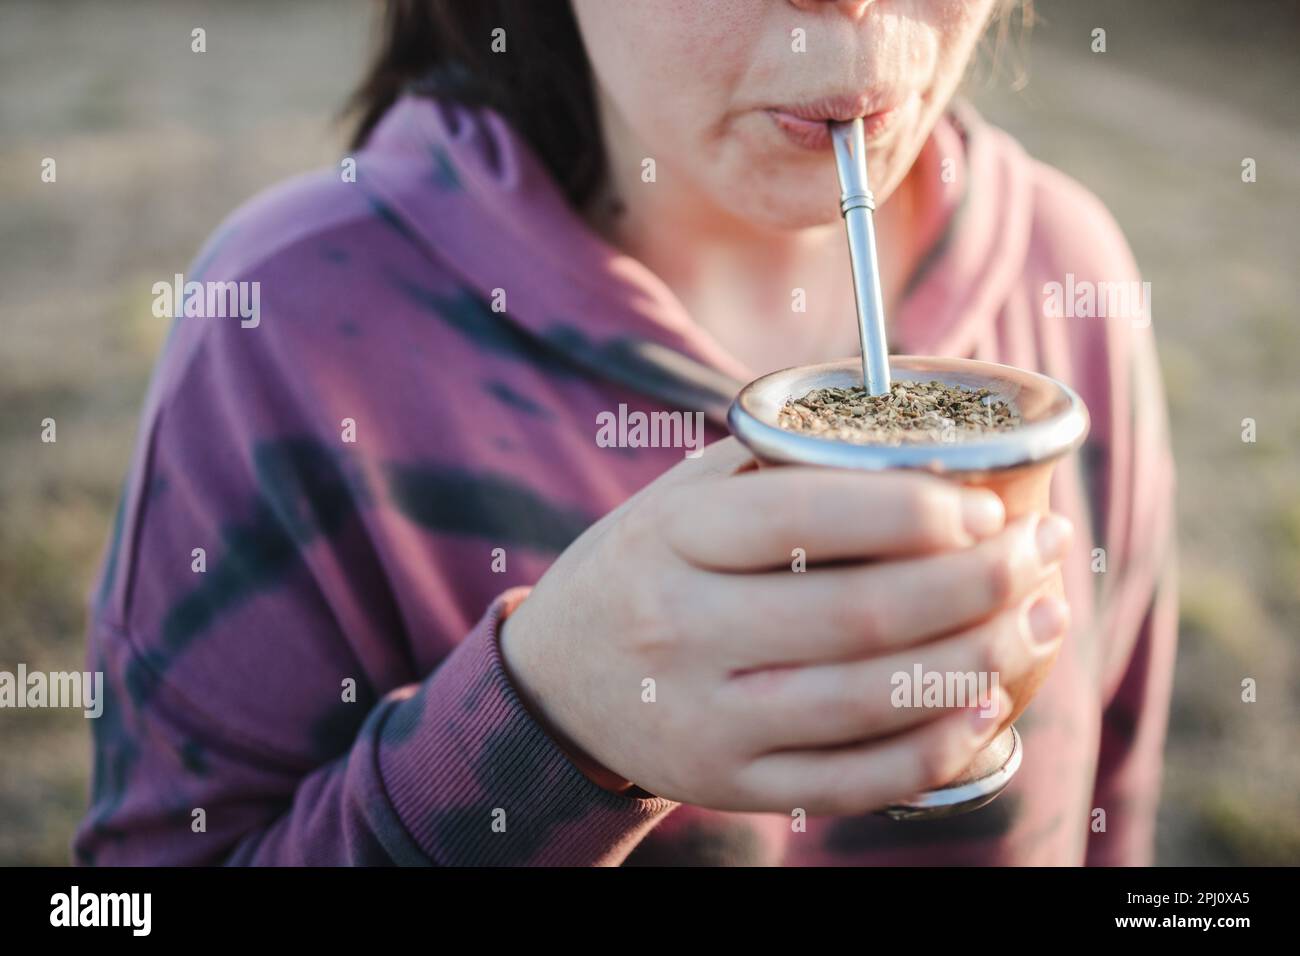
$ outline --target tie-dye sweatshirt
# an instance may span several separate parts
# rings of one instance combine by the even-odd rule
[[[150,387],[137,446],[91,610],[88,666],[105,673],[105,712],[95,723],[92,799],[73,846],[78,862],[106,864],[1032,864],[1141,863],[1150,860],[1176,640],[1172,535],[1173,474],[1150,326],[1137,315],[1088,319],[1083,288],[1139,278],[1115,222],[1094,197],[962,107],[943,119],[917,161],[931,248],[891,318],[895,352],[976,357],[1041,370],[1077,388],[1092,412],[1092,435],[1055,473],[1053,507],[1074,519],[1077,543],[1064,568],[1073,628],[1050,678],[1018,725],[1026,742],[1024,765],[1006,792],[984,810],[937,822],[895,822],[880,816],[812,819],[720,812],[596,786],[521,705],[502,666],[496,625],[560,552],[589,525],[681,459],[682,449],[600,447],[596,417],[625,403],[630,411],[702,410],[710,441],[725,435],[721,414],[739,386],[756,375],[696,325],[660,279],[601,240],[572,210],[530,150],[495,114],[406,97],[392,108],[357,159],[355,182],[335,168],[279,186],[237,211],[200,252],[185,281],[259,283],[257,323],[217,317],[191,296],[173,328]],[[1053,282],[1070,297],[1053,304]]]

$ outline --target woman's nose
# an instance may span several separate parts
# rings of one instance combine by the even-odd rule
[[[834,7],[838,9],[845,15],[853,19],[857,19],[862,17],[875,0],[787,0],[795,7],[802,10],[813,11]]]

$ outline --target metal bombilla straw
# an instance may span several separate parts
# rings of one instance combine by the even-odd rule
[[[884,395],[890,391],[891,380],[873,218],[875,199],[869,187],[863,122],[860,117],[847,122],[831,122],[830,127],[841,191],[841,212],[846,224],[858,319],[865,389],[872,396]]]

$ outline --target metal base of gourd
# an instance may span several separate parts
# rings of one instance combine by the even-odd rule
[[[908,799],[881,809],[879,813],[897,820],[935,819],[966,813],[987,805],[1002,792],[1018,770],[1023,756],[1023,744],[1020,736],[1012,725],[982,749],[965,772],[945,787],[923,792]]]

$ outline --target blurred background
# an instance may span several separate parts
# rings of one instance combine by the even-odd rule
[[[1154,319],[1167,384],[1180,483],[1181,635],[1156,856],[1161,864],[1300,864],[1300,351],[1297,199],[1300,195],[1300,2],[1177,0],[1038,0],[1035,29],[1024,43],[1013,28],[994,69],[991,47],[975,70],[967,93],[985,115],[1098,194],[1122,224],[1153,291]],[[202,241],[230,210],[254,193],[293,173],[338,161],[346,136],[335,118],[368,53],[374,4],[320,0],[307,2],[144,0],[0,2],[0,670],[80,670],[85,606],[131,449],[148,374],[168,324],[151,316],[151,283],[185,270]],[[0,864],[62,864],[86,797],[90,757],[88,725],[78,710],[0,710]],[[57,158],[57,185],[40,182],[41,160]],[[1240,702],[1243,677],[1259,681],[1258,703]],[[207,30],[207,54],[190,53],[190,30]],[[40,422],[57,419],[58,443],[40,443]],[[1258,442],[1242,443],[1241,421],[1256,419]],[[1256,159],[1258,182],[1242,183],[1241,163]],[[1093,29],[1106,30],[1106,53],[1091,52]]]

